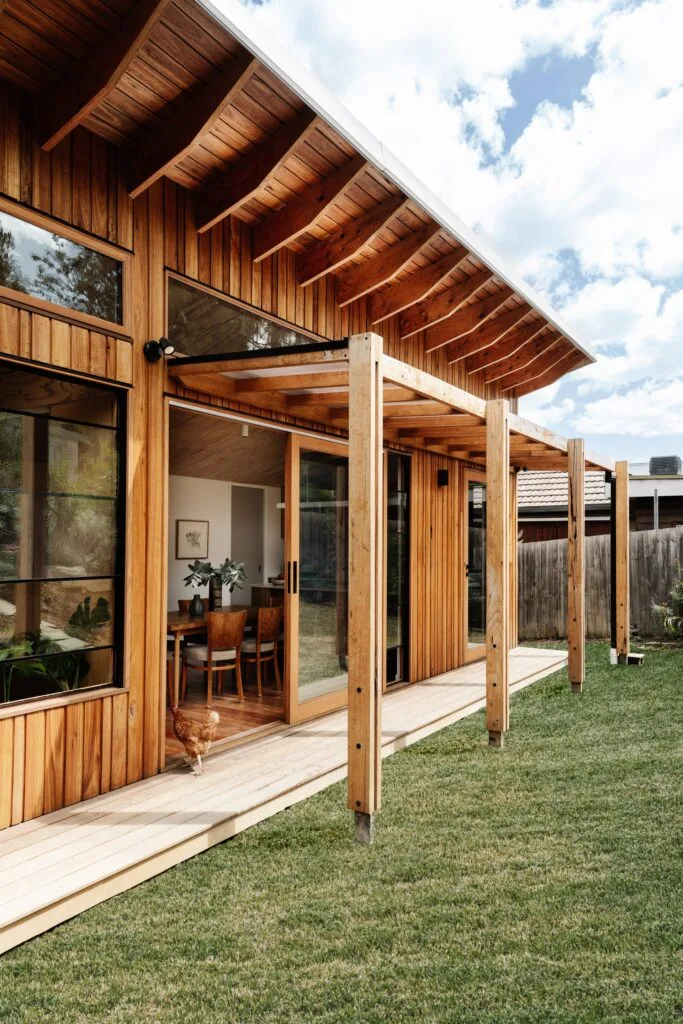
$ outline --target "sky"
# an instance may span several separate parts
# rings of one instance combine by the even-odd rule
[[[477,232],[487,236],[507,262],[556,309],[580,342],[598,357],[598,362],[521,401],[522,413],[566,436],[584,436],[592,449],[637,462],[655,454],[683,454],[683,2],[675,0],[383,0],[241,0],[261,24],[292,50],[380,140]]]

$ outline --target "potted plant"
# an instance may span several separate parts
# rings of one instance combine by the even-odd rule
[[[192,586],[195,592],[190,608],[190,616],[203,616],[203,606],[197,590],[199,586],[209,585],[209,610],[214,610],[222,605],[222,587],[227,586],[231,594],[236,587],[242,589],[242,584],[247,578],[244,568],[244,563],[237,562],[227,557],[219,566],[213,566],[209,561],[202,561],[198,559],[188,565],[190,572],[184,579],[185,586]]]

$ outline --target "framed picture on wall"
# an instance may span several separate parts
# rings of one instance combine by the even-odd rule
[[[176,523],[176,560],[208,559],[209,521],[185,520],[178,519]]]

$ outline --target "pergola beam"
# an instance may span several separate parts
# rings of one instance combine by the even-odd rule
[[[430,352],[456,341],[464,335],[468,334],[483,323],[511,298],[514,293],[510,287],[506,286],[496,292],[488,295],[480,301],[467,306],[428,330],[426,336],[426,351]]]
[[[326,275],[339,269],[355,256],[366,245],[395,217],[408,200],[401,194],[397,194],[370,211],[362,218],[353,220],[340,231],[313,246],[300,255],[297,262],[297,281],[300,286],[306,286]]]
[[[238,209],[258,192],[313,131],[319,120],[313,111],[307,108],[291,121],[283,125],[272,136],[243,156],[232,166],[229,172],[208,183],[198,198],[196,222],[198,232],[203,233]]]
[[[572,692],[581,692],[585,681],[585,636],[586,630],[585,607],[585,462],[584,443],[582,439],[570,439],[568,443],[568,536],[567,569],[568,586],[567,599],[568,673]]]
[[[487,402],[487,452],[486,475],[487,499],[486,590],[486,723],[489,734],[489,745],[501,747],[509,721],[509,627],[510,605],[509,570],[509,532],[510,516],[509,493],[510,484],[509,423],[509,402],[499,399]]]
[[[384,580],[385,570],[383,554],[384,519],[383,506],[382,360],[382,338],[374,334],[355,335],[349,341],[349,578],[353,580],[348,597],[348,806],[354,813],[356,842],[369,843],[373,840],[374,816],[381,803],[381,711],[385,655],[384,646]]]
[[[436,237],[442,229],[436,222],[432,221],[417,231],[411,233],[373,258],[346,272],[340,279],[338,290],[338,304],[342,307],[376,290],[396,276],[416,255],[422,248]]]
[[[106,40],[97,50],[88,55],[87,63],[82,67],[75,88],[52,89],[50,101],[43,106],[40,112],[38,137],[40,145],[44,150],[51,150],[90,115],[114,87],[146,44],[154,28],[170,5],[171,0],[140,0],[134,3],[115,31],[108,33]]]
[[[399,322],[399,333],[401,338],[407,338],[449,317],[495,275],[492,270],[485,268],[477,271],[466,279],[453,284],[448,289],[417,304],[401,314]]]
[[[345,191],[365,170],[369,166],[363,156],[356,155],[321,181],[308,186],[280,210],[270,216],[261,224],[255,227],[253,237],[253,262],[260,262],[281,248],[295,241],[297,237],[312,227],[329,209]]]
[[[374,325],[391,316],[399,313],[424,299],[469,257],[469,251],[463,246],[458,246],[455,250],[398,282],[394,283],[372,296],[370,316],[371,323]]]
[[[180,98],[173,114],[154,131],[144,136],[131,156],[128,177],[128,193],[133,198],[137,197],[182,160],[220,117],[222,113],[240,92],[258,68],[260,62],[247,51],[243,51],[226,65],[206,83],[183,94]]]
[[[531,308],[528,303],[523,303],[519,306],[501,313],[495,320],[486,321],[469,334],[449,345],[447,355],[448,362],[457,362],[472,356],[489,347],[504,336],[530,312]]]
[[[486,418],[486,401],[439,378],[390,356],[383,355],[382,365],[384,380],[409,389],[423,396],[445,404],[460,412],[469,413],[482,419]]]

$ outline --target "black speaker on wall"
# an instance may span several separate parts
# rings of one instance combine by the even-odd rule
[[[437,469],[437,484],[439,487],[448,486],[448,476],[449,472],[448,469]]]

